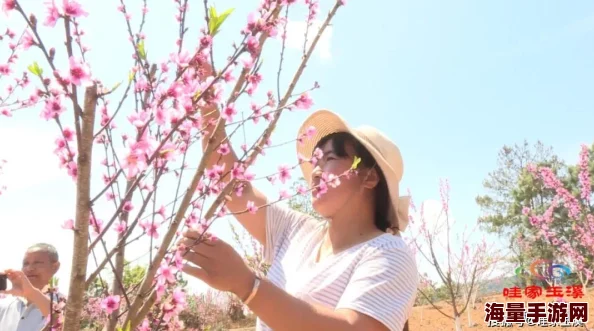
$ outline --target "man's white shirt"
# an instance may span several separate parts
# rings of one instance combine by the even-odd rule
[[[27,305],[26,300],[13,296],[7,296],[0,299],[0,330],[5,331],[40,331],[46,326],[46,318],[44,318],[41,312],[35,305],[31,304]]]

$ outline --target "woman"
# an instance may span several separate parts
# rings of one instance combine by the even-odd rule
[[[264,257],[271,265],[266,279],[260,279],[248,268],[241,257],[230,245],[214,238],[195,245],[198,234],[191,231],[185,233],[184,243],[190,250],[185,256],[184,272],[200,279],[216,289],[235,293],[258,317],[257,330],[334,330],[399,331],[404,329],[416,296],[418,280],[416,265],[411,253],[399,234],[408,224],[408,198],[399,198],[399,184],[404,169],[398,148],[376,129],[368,127],[352,129],[337,115],[327,110],[320,110],[312,114],[302,125],[300,133],[313,125],[316,129],[316,136],[297,145],[297,153],[311,157],[317,147],[324,153],[315,164],[306,161],[300,165],[303,175],[313,187],[318,186],[327,173],[338,176],[348,171],[356,158],[360,160],[356,173],[340,177],[340,186],[329,185],[327,191],[314,189],[312,193],[313,208],[328,221],[321,221],[278,204],[270,204],[262,193],[247,183],[241,196],[233,196],[227,205],[231,212],[237,212],[236,219],[264,246]],[[224,156],[214,155],[210,161],[211,168],[216,163],[232,166],[238,159],[232,151]],[[227,137],[223,128],[210,136],[216,144]],[[261,207],[254,213],[243,213],[249,200]],[[218,111],[210,109],[203,111],[203,117],[218,119]],[[204,139],[203,148],[209,140]]]

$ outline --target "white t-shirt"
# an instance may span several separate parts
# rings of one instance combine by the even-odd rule
[[[265,260],[271,264],[267,277],[270,282],[292,295],[305,301],[337,309],[348,308],[368,315],[383,323],[391,331],[401,331],[410,316],[416,296],[419,279],[416,264],[411,251],[401,237],[390,234],[384,234],[327,258],[318,263],[315,260],[324,232],[325,223],[276,203],[267,207],[266,234],[267,245],[264,254]],[[258,319],[257,331],[273,330]]]

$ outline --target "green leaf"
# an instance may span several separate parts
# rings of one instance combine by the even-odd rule
[[[130,71],[128,78],[129,83],[133,80],[135,76],[135,72],[134,71]]]
[[[119,87],[122,83],[123,82],[118,82],[118,83],[113,86],[115,87],[112,87],[111,91],[113,91]]]
[[[109,94],[113,92],[120,86],[122,82],[118,82],[118,83],[114,85],[111,89],[104,93],[104,95],[105,95]]]
[[[117,331],[130,331],[131,327],[131,321],[127,321],[129,322],[126,325],[125,329],[123,328],[119,328],[118,326]]]
[[[216,10],[214,6],[211,6],[209,9],[209,20],[208,27],[209,33],[210,35],[214,35],[213,33],[216,23],[218,19],[218,14],[217,16]]]
[[[36,76],[41,77],[42,73],[43,73],[43,69],[39,66],[37,62],[34,62],[34,63],[28,66],[28,70],[33,74]]]
[[[139,54],[141,58],[142,59],[146,59],[146,52],[145,47],[144,40],[140,40],[137,45],[137,47]]]
[[[360,162],[361,162],[361,158],[360,158],[356,156],[355,155],[353,163],[351,167],[351,170],[353,170],[357,169]]]
[[[216,30],[217,32],[220,27],[228,17],[234,10],[234,8],[230,8],[221,14],[218,18],[218,23],[216,27]]]
[[[209,35],[214,36],[219,32],[220,28],[224,22],[228,17],[234,10],[234,8],[229,9],[219,15],[218,15],[214,6],[211,6],[209,12],[209,22],[208,26],[209,30]]]

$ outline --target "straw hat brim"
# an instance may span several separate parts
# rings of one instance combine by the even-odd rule
[[[391,203],[391,207],[389,213],[389,220],[392,225],[391,232],[395,234],[405,230],[408,224],[408,212],[410,201],[410,197],[399,197],[399,185],[403,172],[402,158],[398,149],[390,140],[378,131],[370,127],[351,128],[344,119],[334,112],[325,109],[321,109],[312,113],[303,123],[299,130],[299,135],[301,135],[310,127],[315,127],[315,133],[311,137],[303,139],[298,139],[297,146],[297,152],[307,160],[311,157],[318,142],[326,136],[335,133],[342,132],[349,133],[365,147],[374,158],[378,166],[382,171],[386,179],[389,191]],[[382,136],[381,140],[390,143],[389,149],[398,154],[399,164],[390,165],[382,153],[379,148],[375,145],[374,140],[378,135]],[[310,181],[312,172],[314,167],[310,162],[301,162],[300,166],[305,180]]]

